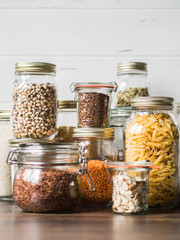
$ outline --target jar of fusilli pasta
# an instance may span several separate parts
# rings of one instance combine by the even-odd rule
[[[179,201],[179,188],[178,165],[179,143],[179,134],[176,120],[174,117],[172,112],[174,99],[167,97],[140,97],[132,99],[132,113],[125,126],[125,161],[138,161],[147,160],[151,161],[154,165],[159,167],[159,169],[154,169],[150,172],[149,187],[149,206],[152,207],[171,208],[176,206]]]

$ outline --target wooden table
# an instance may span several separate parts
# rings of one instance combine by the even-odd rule
[[[0,240],[42,240],[55,240],[53,239],[62,240],[102,240],[137,240],[180,240],[180,207],[176,209],[170,210],[149,211],[148,215],[140,216],[124,216],[113,214],[109,208],[94,209],[90,209],[71,214],[39,214],[25,213],[12,202],[0,202]]]

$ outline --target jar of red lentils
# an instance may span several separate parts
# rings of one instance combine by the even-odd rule
[[[82,177],[81,175],[82,181],[83,205],[90,206],[111,206],[112,185],[110,179],[110,174],[107,168],[107,161],[117,161],[117,150],[114,144],[114,128],[95,128],[91,127],[89,128],[78,128],[74,129],[73,137],[75,142],[79,144],[80,154],[80,162],[84,163],[84,159],[86,159],[86,164],[87,174],[83,171]],[[82,168],[84,168],[84,164],[82,163]]]

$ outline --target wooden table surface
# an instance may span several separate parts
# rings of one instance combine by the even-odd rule
[[[180,240],[180,207],[172,210],[150,210],[147,215],[141,216],[123,216],[111,213],[111,208],[91,209],[80,211],[76,213],[62,214],[39,214],[25,213],[12,202],[2,202],[0,204],[0,240],[10,240],[8,239],[17,240],[40,240],[38,239],[47,240],[61,239],[64,240],[100,240],[98,239],[107,240],[137,240]]]

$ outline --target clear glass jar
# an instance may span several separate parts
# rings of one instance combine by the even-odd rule
[[[131,106],[131,102],[132,98],[144,96],[149,96],[150,92],[149,86],[149,82],[147,78],[147,64],[142,62],[122,62],[117,65],[117,76],[119,80],[119,82],[117,79],[118,87],[116,96],[116,100],[114,102],[115,104],[114,108],[117,107],[125,107],[129,108]]]
[[[180,103],[177,103],[177,109],[176,107],[177,111],[177,118],[180,123]]]
[[[115,145],[118,151],[118,161],[123,161],[124,143],[124,136],[123,138],[124,130],[124,125],[126,121],[130,116],[131,114],[131,110],[129,110],[121,108],[117,108],[115,109],[111,109],[111,114],[110,127],[114,128],[115,132]]]
[[[148,198],[149,176],[149,171],[151,170],[150,165],[151,167],[152,163],[142,161],[140,162],[119,162],[115,163],[111,162],[108,163],[108,169],[110,170],[112,179],[113,186],[112,197],[112,203],[113,201],[112,208],[113,212],[118,213],[123,215],[127,215],[146,214],[148,209]]]
[[[92,192],[89,188],[89,184],[86,180],[85,175],[82,175],[82,184],[83,204],[90,206],[106,206],[110,205],[112,196],[111,197],[112,191],[112,186],[110,180],[110,175],[107,169],[107,161],[117,161],[117,151],[114,144],[114,129],[110,128],[75,128],[73,136],[75,142],[79,144],[80,152],[81,156],[80,159],[80,163],[82,158],[87,160],[87,167],[89,174],[89,178],[91,181],[91,186]]]
[[[10,134],[10,110],[0,110],[0,148],[1,152],[0,163],[0,200],[11,200],[12,198],[12,194],[11,175],[11,168],[8,164],[7,166],[6,160],[9,150],[8,142],[11,135]]]
[[[77,146],[72,144],[67,145],[63,144],[47,143],[29,143],[25,144],[20,144],[18,148],[10,151],[7,161],[9,164],[18,163],[18,171],[15,177],[13,190],[14,200],[18,206],[27,212],[45,213],[50,212],[65,212],[74,211],[79,205],[81,197],[80,177],[78,173],[79,152]],[[14,153],[18,154],[18,162],[15,156]]]
[[[54,138],[56,142],[73,142],[72,136],[73,134],[73,130],[77,125],[77,112],[76,103],[75,101],[71,101],[67,100],[69,101],[59,101],[58,119],[57,124],[58,128],[58,132]]]
[[[13,87],[12,114],[12,120],[11,120],[13,136],[15,138],[40,138],[49,137],[57,131],[56,125],[57,111],[57,90],[55,82],[56,65],[48,63],[36,62],[32,62],[28,63],[16,63],[16,70],[15,81]]]
[[[84,83],[72,83],[71,86],[74,89],[71,91],[75,91],[76,95],[76,99],[78,107],[78,127],[109,127],[110,122],[110,117],[111,97],[112,91],[116,91],[116,83],[114,82],[108,83],[82,82]]]
[[[178,167],[179,149],[179,134],[175,119],[172,113],[173,103],[174,98],[162,97],[139,97],[132,100],[132,112],[131,116],[126,123],[125,130],[125,161],[131,162],[135,161],[150,160],[154,165],[159,167],[161,169],[154,169],[150,172],[149,189],[149,206],[154,207],[171,208],[177,205],[179,201],[179,181],[178,177],[179,171]]]

